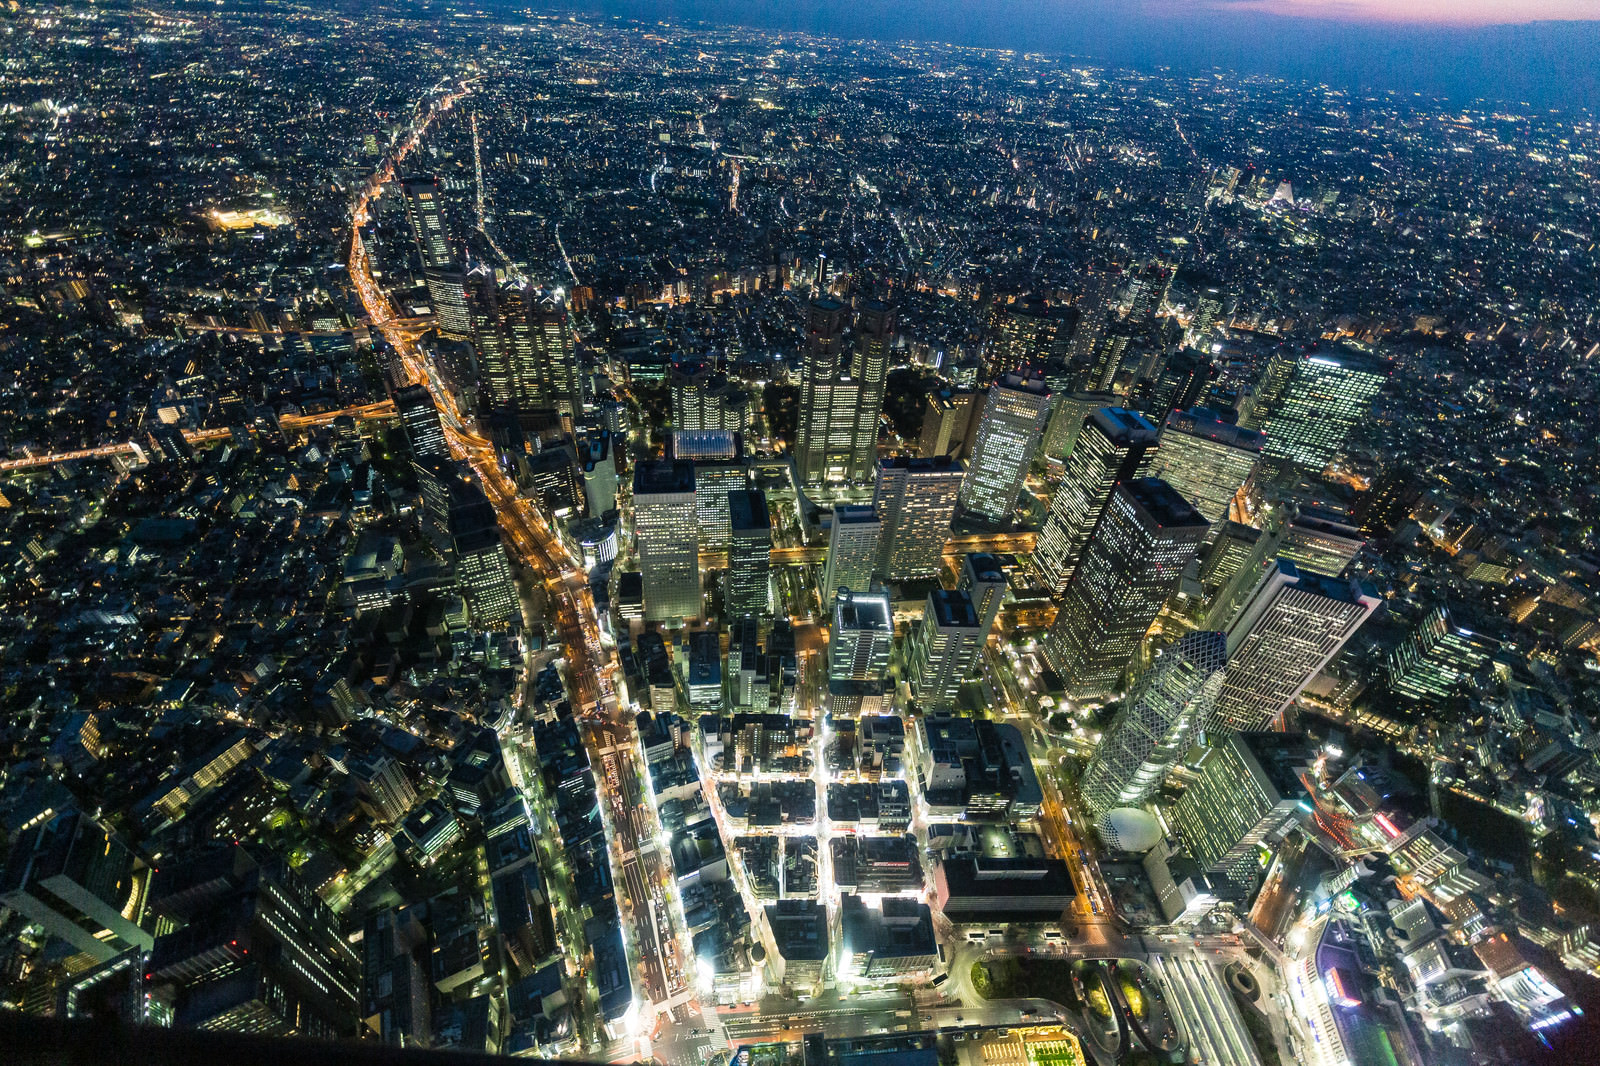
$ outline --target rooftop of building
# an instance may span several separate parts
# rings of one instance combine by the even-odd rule
[[[1199,437],[1243,450],[1260,451],[1265,438],[1263,433],[1226,422],[1219,413],[1209,408],[1197,407],[1185,411],[1175,410],[1168,415],[1164,429],[1180,432],[1190,436]]]
[[[731,530],[771,530],[771,520],[764,491],[757,489],[751,490],[735,490],[728,493],[728,502]]]
[[[1143,442],[1153,442],[1159,435],[1156,427],[1136,411],[1120,407],[1102,407],[1092,413],[1089,418],[1113,443],[1122,446]]]
[[[870,593],[856,593],[846,589],[840,589],[835,606],[835,616],[837,627],[841,629],[890,631],[892,627],[892,616],[887,594],[882,592]]]
[[[929,595],[929,613],[941,628],[976,628],[980,620],[969,593],[959,590],[934,589]]]
[[[657,459],[642,461],[636,466],[633,491],[635,495],[675,494],[693,492],[695,487],[694,463],[686,460]]]
[[[1137,506],[1147,513],[1161,528],[1207,527],[1208,523],[1191,504],[1164,480],[1157,478],[1136,478],[1122,485]]]

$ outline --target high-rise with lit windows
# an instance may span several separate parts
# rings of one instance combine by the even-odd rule
[[[1158,441],[1158,430],[1135,411],[1110,406],[1090,413],[1066,463],[1066,474],[1056,492],[1049,517],[1039,535],[1032,563],[1042,583],[1057,595],[1066,588],[1117,483],[1132,478]]]
[[[913,638],[909,655],[912,690],[925,713],[953,709],[963,679],[972,671],[987,635],[971,595],[965,590],[936,589],[929,592],[922,621]]]
[[[645,460],[635,467],[633,494],[636,545],[642,579],[645,617],[649,621],[680,622],[701,618],[703,607],[700,576],[694,463],[684,460]]]
[[[1079,782],[1079,790],[1088,809],[1096,815],[1117,807],[1140,805],[1156,792],[1169,770],[1176,766],[1206,720],[1224,680],[1227,655],[1225,635],[1217,632],[1195,632],[1187,635],[1161,653],[1139,681],[1101,739]]]
[[[1381,602],[1373,592],[1355,582],[1302,571],[1287,559],[1280,558],[1266,568],[1228,627],[1229,666],[1227,678],[1207,728],[1216,731],[1252,731],[1268,728],[1342,647]]]
[[[1007,374],[990,387],[983,406],[969,467],[958,497],[962,512],[989,523],[1003,525],[1012,522],[1027,472],[1040,443],[1050,395],[1041,375],[1037,374]]]
[[[1279,354],[1272,357],[1251,418],[1265,434],[1263,453],[1270,458],[1293,461],[1299,468],[1313,472],[1321,471],[1343,448],[1353,427],[1369,417],[1372,402],[1389,378],[1393,364],[1378,355],[1344,347]]]
[[[942,456],[927,458],[900,456],[879,462],[872,507],[883,523],[876,572],[891,581],[932,576],[940,572],[942,552],[949,536],[966,470],[962,462]]]
[[[1076,701],[1101,700],[1114,693],[1122,674],[1154,618],[1178,582],[1183,569],[1195,555],[1208,527],[1203,518],[1166,483],[1153,478],[1118,483],[1068,588],[1044,644],[1046,658],[1061,677],[1068,697]]]
[[[1175,410],[1167,418],[1160,435],[1160,446],[1151,455],[1145,468],[1148,475],[1160,477],[1191,502],[1207,521],[1215,524],[1228,519],[1234,496],[1252,475],[1259,461],[1263,439],[1260,433],[1224,422],[1216,413],[1203,407],[1189,410]]]

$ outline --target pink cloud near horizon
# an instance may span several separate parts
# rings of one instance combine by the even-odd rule
[[[1344,21],[1473,26],[1564,20],[1600,21],[1600,0],[1200,0],[1193,2],[1178,0],[1155,0],[1155,7],[1172,11],[1205,7],[1210,8]]]

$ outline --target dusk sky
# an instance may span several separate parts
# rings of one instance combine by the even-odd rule
[[[666,18],[804,31],[850,38],[939,40],[975,46],[1063,52],[1114,65],[1230,70],[1312,80],[1346,88],[1399,90],[1466,103],[1479,99],[1539,107],[1600,108],[1600,0],[569,0],[548,6],[574,11],[601,12],[650,21]]]

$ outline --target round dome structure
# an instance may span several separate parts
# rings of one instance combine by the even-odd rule
[[[1160,840],[1162,835],[1159,824],[1153,815],[1142,809],[1131,807],[1119,807],[1106,812],[1095,819],[1094,824],[1097,833],[1106,846],[1114,850],[1129,853],[1143,853],[1151,849]]]

